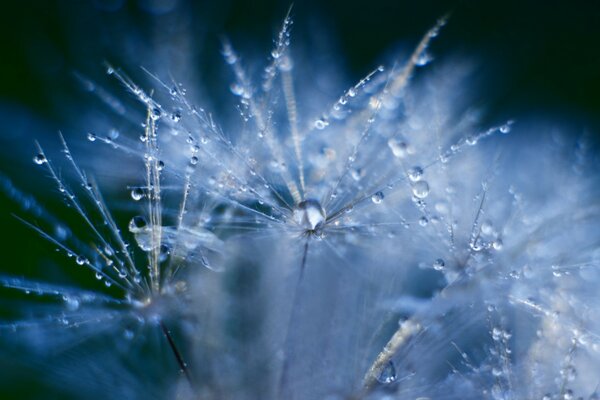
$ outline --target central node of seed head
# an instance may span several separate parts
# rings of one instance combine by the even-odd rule
[[[326,213],[319,201],[312,199],[308,199],[299,203],[296,207],[293,213],[293,219],[298,225],[308,231],[313,232],[321,228],[326,221]]]

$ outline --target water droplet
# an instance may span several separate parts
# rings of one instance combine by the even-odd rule
[[[232,93],[233,94],[237,96],[242,96],[244,93],[244,89],[242,85],[235,83],[234,83],[230,85],[230,90]]]
[[[502,331],[500,328],[496,327],[495,326],[492,330],[492,338],[494,341],[498,341],[501,340],[502,336]]]
[[[422,178],[423,174],[423,169],[419,166],[414,166],[408,170],[408,176],[410,180],[414,182],[418,181]]]
[[[414,183],[412,190],[414,196],[419,199],[423,199],[427,197],[429,193],[430,189],[428,183],[425,181],[421,180]]]
[[[473,146],[477,144],[478,140],[477,136],[473,135],[468,135],[465,140],[467,144],[468,145]]]
[[[37,154],[33,159],[36,164],[41,165],[48,161],[47,160],[44,154],[40,153],[41,154]]]
[[[100,280],[104,277],[103,276],[100,272],[96,272],[95,274],[95,278],[98,280]]]
[[[358,181],[360,180],[364,173],[364,172],[361,168],[351,169],[351,175],[353,179],[353,180]]]
[[[317,200],[311,199],[307,199],[307,200],[300,202],[293,213],[293,220],[304,229],[311,231],[315,231],[322,227],[326,220],[326,215],[325,211]]]
[[[153,120],[157,120],[161,117],[162,113],[160,109],[161,108],[156,107],[154,109],[153,107],[151,114],[150,112],[150,116]]]
[[[499,238],[495,240],[492,243],[493,248],[498,251],[502,250],[503,246],[503,242],[502,239]]]
[[[388,145],[394,156],[395,157],[399,158],[403,158],[407,156],[410,152],[409,146],[407,143],[399,141],[393,138],[392,138],[388,140]]]
[[[90,132],[90,133],[87,134],[87,139],[91,142],[92,142],[96,141],[97,137],[95,134]]]
[[[394,364],[391,360],[388,363],[383,369],[380,374],[377,378],[378,381],[383,384],[389,384],[395,382],[397,378],[396,371]]]
[[[142,199],[143,198],[145,194],[143,189],[138,187],[131,190],[131,196],[134,201],[138,201]]]
[[[108,75],[112,75],[114,73],[114,69],[110,66],[108,66],[106,70],[106,72]]]
[[[383,201],[384,197],[384,196],[383,192],[379,191],[372,195],[371,199],[374,204],[379,204]]]
[[[81,256],[77,256],[76,259],[76,263],[79,265],[83,265],[87,263],[87,259],[85,257]]]
[[[180,115],[182,114],[178,111],[173,113],[172,113],[170,118],[171,118],[172,121],[176,123],[180,121],[182,116]]]
[[[511,125],[508,123],[506,124],[501,126],[499,129],[501,133],[505,134],[509,133],[511,129]]]
[[[435,260],[433,264],[433,268],[438,271],[443,271],[445,268],[445,262],[443,259],[439,258]]]
[[[424,216],[420,218],[418,222],[419,222],[419,225],[423,227],[427,226],[429,221],[427,217]]]
[[[319,119],[314,122],[314,124],[315,128],[321,130],[325,129],[329,124],[329,122],[324,119]]]
[[[198,157],[196,156],[192,156],[190,159],[190,164],[195,165],[198,163]]]
[[[134,216],[130,221],[128,227],[130,232],[135,233],[137,233],[141,231],[145,228],[147,227],[147,222],[145,218],[141,216]]]
[[[425,51],[418,56],[418,57],[415,63],[415,65],[420,66],[424,66],[426,65],[433,60],[433,57]]]

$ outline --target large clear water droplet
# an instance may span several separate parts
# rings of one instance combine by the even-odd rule
[[[307,200],[300,202],[293,213],[293,220],[301,227],[309,231],[314,231],[322,227],[326,220],[326,213],[319,201],[312,199],[307,199]]]

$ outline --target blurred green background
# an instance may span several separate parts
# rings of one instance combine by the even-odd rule
[[[227,80],[220,55],[220,39],[227,35],[250,59],[261,58],[270,51],[272,39],[289,7],[290,2],[269,0],[204,1],[162,0],[12,1],[3,0],[0,15],[0,172],[51,209],[60,210],[60,196],[30,160],[35,153],[34,138],[47,143],[57,142],[56,131],[63,130],[67,136],[84,135],[89,127],[81,126],[86,109],[96,105],[83,91],[74,71],[96,79],[104,79],[104,60],[130,71],[142,65],[153,71],[165,63],[175,69],[182,58],[204,84],[207,93],[223,93]],[[316,58],[329,51],[336,63],[323,67],[340,69],[341,79],[350,85],[380,63],[388,63],[399,50],[410,49],[441,15],[451,12],[450,22],[433,45],[432,53],[437,60],[462,57],[475,62],[473,105],[486,109],[491,122],[532,115],[567,126],[573,134],[587,133],[596,139],[600,131],[600,3],[592,1],[466,1],[338,0],[326,1],[295,1],[292,46],[313,46]],[[12,213],[23,215],[17,202],[5,193],[0,193],[1,255],[0,273],[40,277],[52,276],[51,267],[61,259],[47,257],[52,248],[12,217]],[[60,389],[52,388],[44,378],[44,368],[8,352],[4,331],[0,336],[0,399],[65,398]],[[13,294],[2,290],[0,301],[4,308],[10,307]],[[183,51],[172,53],[167,49],[170,42]]]

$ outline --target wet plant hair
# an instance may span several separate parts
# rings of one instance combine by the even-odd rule
[[[69,260],[70,266],[96,278],[76,284],[57,281],[2,275],[0,283],[20,307],[2,323],[1,337],[25,358],[53,367],[44,373],[49,382],[61,384],[70,395],[93,398],[288,399],[553,399],[596,398],[600,366],[598,326],[598,182],[593,172],[598,166],[585,137],[573,139],[527,121],[503,120],[485,127],[467,102],[464,89],[471,70],[462,64],[432,66],[431,44],[449,18],[441,17],[408,55],[386,66],[378,66],[334,98],[325,98],[315,82],[298,81],[297,73],[308,61],[291,55],[292,17],[287,13],[266,64],[257,75],[250,72],[231,43],[224,39],[221,53],[234,81],[228,88],[235,102],[234,118],[224,121],[195,102],[182,83],[166,74],[144,70],[147,89],[116,67],[106,64],[106,70],[136,102],[127,113],[99,84],[79,75],[81,82],[129,126],[127,132],[102,134],[93,129],[86,132],[86,154],[76,154],[61,134],[61,156],[51,155],[39,143],[33,160],[50,177],[69,212],[63,218],[17,188],[19,183],[2,176],[0,185],[17,206],[15,216]],[[132,181],[103,189],[77,160],[94,157],[99,145],[110,151],[97,162]],[[104,190],[127,193],[104,199]]]

